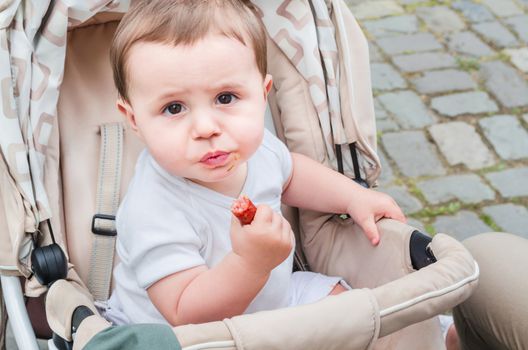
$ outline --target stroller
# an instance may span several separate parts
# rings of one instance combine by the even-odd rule
[[[115,107],[116,94],[107,56],[110,42],[120,18],[129,5],[125,1],[104,0],[57,2],[20,1],[12,0],[0,7],[0,49],[2,92],[0,131],[2,158],[0,162],[0,270],[4,297],[17,343],[21,349],[38,349],[22,296],[37,297],[46,293],[46,317],[53,334],[49,348],[79,349],[103,343],[112,327],[100,316],[96,306],[106,301],[110,293],[115,239],[114,215],[142,146],[123,122]],[[378,222],[382,238],[379,247],[373,248],[350,218],[288,208],[285,213],[295,229],[297,241],[296,267],[344,277],[354,290],[309,305],[243,315],[217,322],[174,327],[174,348],[195,349],[442,349],[444,345],[436,315],[466,300],[476,285],[479,274],[478,266],[469,253],[459,242],[444,234],[437,234],[432,240],[406,224],[387,219]],[[291,151],[302,153],[349,176],[365,186],[374,186],[381,169],[376,152],[376,140],[366,39],[345,4],[340,1],[253,1],[268,31],[268,65],[275,82],[269,98],[269,126]],[[308,57],[315,47],[321,56]]]

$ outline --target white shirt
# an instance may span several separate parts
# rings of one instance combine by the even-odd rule
[[[173,176],[159,166],[146,149],[138,158],[134,176],[117,214],[116,222],[118,234],[116,248],[120,261],[114,272],[115,288],[109,303],[108,318],[112,319],[112,313],[120,313],[118,323],[167,323],[149,299],[146,289],[154,283],[171,274],[204,264],[210,268],[218,264],[231,250],[230,233],[231,215],[230,208],[235,198],[224,195],[180,177]],[[242,193],[247,195],[255,204],[268,204],[275,212],[280,212],[282,189],[292,170],[291,156],[285,145],[266,129],[262,144],[248,161],[248,171]],[[273,270],[266,284],[248,307],[246,313],[289,306],[289,288],[291,281],[294,248],[290,256]]]

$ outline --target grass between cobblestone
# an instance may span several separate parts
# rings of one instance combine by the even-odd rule
[[[450,6],[452,1],[448,0],[440,1],[436,0],[432,0],[430,1],[425,1],[412,4],[408,4],[404,5],[403,6],[407,13],[408,12],[414,13],[415,12],[417,8],[422,7],[445,6]]]
[[[501,162],[492,166],[476,170],[475,169],[475,173],[481,176],[485,175],[484,174],[505,170],[507,167],[507,165],[503,162]]]
[[[454,59],[456,59],[457,64],[460,69],[466,71],[466,72],[477,71],[480,69],[480,63],[477,59],[458,56]]]
[[[494,222],[494,221],[489,215],[485,214],[480,214],[479,217],[483,222],[493,229],[493,230],[498,232],[503,230]]]
[[[424,225],[425,231],[433,236],[437,233],[433,225],[433,221],[440,215],[455,215],[461,210],[470,210],[478,213],[481,220],[495,231],[502,231],[502,228],[496,224],[494,220],[488,215],[481,212],[481,210],[484,204],[464,204],[457,200],[437,205],[429,205],[422,191],[416,186],[416,179],[410,178],[397,178],[394,182],[395,185],[403,185],[407,187],[409,191],[409,193],[416,197],[425,206],[420,211],[407,215],[410,217],[421,221]],[[506,168],[504,164],[499,164],[495,166],[480,170],[481,174],[498,171]],[[492,201],[487,201],[484,205],[497,204],[502,203],[499,199]],[[522,204],[522,198],[517,198],[517,204]],[[513,203],[515,201],[509,200]]]

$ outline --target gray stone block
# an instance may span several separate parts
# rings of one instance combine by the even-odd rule
[[[477,85],[472,79],[470,75],[463,71],[451,69],[444,70],[425,72],[422,77],[416,78],[412,81],[418,91],[424,94],[433,94],[445,92],[475,89]]]
[[[485,207],[483,208],[483,212],[491,218],[500,228],[506,232],[518,235],[525,238],[528,238],[528,211],[526,207],[509,203],[507,204],[502,204]]]
[[[372,86],[373,90],[379,90],[383,91],[392,90],[399,88],[407,88],[407,83],[403,77],[390,65],[385,63],[371,63],[371,72]]]
[[[524,43],[528,43],[528,15],[520,15],[522,16],[517,16],[506,19],[505,21],[513,30]]]
[[[397,16],[382,18],[384,19],[364,21],[363,25],[368,32],[378,38],[383,37],[414,33],[418,31],[418,18],[414,15],[406,15],[402,16]]]
[[[528,73],[528,48],[523,48],[519,49],[507,49],[503,51],[509,56],[512,63],[520,70],[526,73]]]
[[[434,119],[418,95],[411,91],[402,91],[400,92],[388,93],[378,96],[379,100],[386,109],[393,114],[402,128],[420,128],[434,123]]]
[[[492,13],[483,5],[474,3],[469,0],[464,0],[460,1],[457,1],[452,4],[452,8],[459,10],[463,14],[465,18],[474,23],[494,20],[495,19]]]
[[[528,196],[528,167],[523,167],[521,168],[515,168],[486,174],[485,176],[494,188],[496,188],[502,196],[508,198],[515,197]]]
[[[368,43],[369,51],[369,58],[370,62],[379,62],[384,61],[384,59],[379,49],[374,43],[370,42]]]
[[[465,28],[464,22],[460,19],[456,13],[447,7],[443,6],[434,6],[432,7],[421,7],[417,8],[416,12],[419,17],[424,21],[430,30],[438,34],[459,31]]]
[[[487,88],[504,106],[509,108],[520,107],[528,105],[528,85],[524,79],[512,68],[501,61],[494,61],[481,64],[480,69],[481,75],[485,80],[485,84]]]
[[[434,69],[456,67],[457,63],[454,57],[447,53],[441,52],[427,52],[425,53],[421,53],[406,55],[396,56],[392,57],[393,63],[401,70],[405,72],[417,72]]]
[[[493,230],[481,220],[479,218],[475,213],[463,210],[452,216],[440,216],[434,221],[433,226],[437,233],[445,233],[461,241],[479,233],[492,232]]]
[[[390,165],[386,157],[385,153],[380,150],[378,150],[378,155],[380,159],[382,169],[380,175],[378,179],[379,184],[382,185],[386,185],[391,183],[395,179],[394,174]]]
[[[438,158],[433,147],[427,140],[423,131],[403,131],[401,132],[387,133],[382,136],[382,142],[389,156],[393,159],[404,176],[444,175],[445,171]]]
[[[432,34],[428,33],[420,33],[416,34],[405,35],[379,39],[377,42],[381,49],[386,53],[390,55],[428,51],[430,51],[442,49],[442,45],[436,40]]]
[[[384,120],[377,120],[376,123],[377,130],[383,132],[400,130],[399,126],[394,120],[390,119],[386,119]]]
[[[458,200],[467,204],[479,203],[486,200],[491,200],[495,199],[495,193],[490,187],[483,183],[481,179],[476,174],[468,174],[464,175],[457,175],[449,176],[418,182],[417,185],[424,195],[427,201],[432,204],[436,204],[445,203],[454,200]]]
[[[429,234],[425,229],[425,228],[424,224],[420,221],[413,218],[407,218],[407,224],[412,227],[413,227],[422,233],[429,235]]]
[[[481,0],[483,4],[489,7],[493,13],[499,17],[507,17],[522,14],[523,12],[521,8],[512,0]]]
[[[389,195],[393,198],[403,211],[406,215],[414,213],[420,211],[423,207],[420,201],[415,197],[410,194],[404,186],[393,186],[380,188],[378,190]]]
[[[444,115],[451,117],[466,114],[473,114],[494,112],[498,111],[497,105],[489,97],[485,92],[463,92],[465,93],[460,93],[436,97],[431,100],[431,105],[433,109]]]
[[[472,170],[484,168],[495,164],[493,155],[483,142],[473,126],[466,122],[452,122],[434,125],[429,128],[429,132],[442,153],[451,166],[462,164]]]
[[[508,160],[516,160],[528,158],[528,133],[522,126],[517,118],[512,115],[499,115],[479,120],[479,124],[485,135],[501,158]]]
[[[390,118],[386,110],[383,106],[378,99],[379,98],[374,98],[374,107],[375,115],[377,120],[382,120]]]
[[[350,7],[357,5],[361,3],[365,2],[365,0],[344,0],[346,4]]]
[[[472,32],[466,31],[452,34],[448,38],[448,43],[449,49],[462,54],[477,57],[494,55],[494,51],[485,43],[481,40]]]
[[[472,26],[474,30],[483,36],[487,40],[497,47],[502,48],[514,47],[519,45],[519,41],[515,37],[508,29],[498,22],[494,21],[495,22],[487,22],[475,24]]]
[[[404,10],[396,1],[388,0],[382,0],[378,1],[367,1],[361,2],[351,7],[351,10],[355,17],[360,20],[372,18],[376,18],[380,17],[404,14]]]

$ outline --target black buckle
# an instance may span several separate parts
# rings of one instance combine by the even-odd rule
[[[113,215],[101,214],[95,214],[92,219],[92,223],[91,228],[92,233],[105,236],[116,236],[117,234],[117,230],[115,229],[97,228],[95,227],[95,223],[96,219],[109,220],[115,221],[115,216]]]

